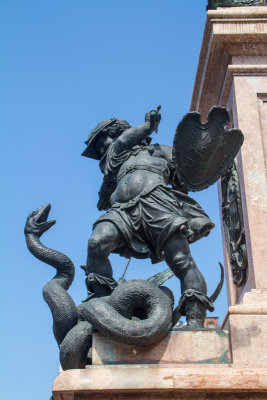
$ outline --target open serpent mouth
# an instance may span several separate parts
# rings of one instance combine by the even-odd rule
[[[24,230],[25,234],[34,234],[38,236],[39,237],[52,226],[57,222],[55,220],[47,221],[48,216],[51,209],[51,205],[49,203],[45,205],[40,207],[35,211],[31,212],[26,222],[25,228]]]
[[[48,203],[47,204],[38,208],[35,212],[36,217],[35,222],[37,226],[37,227],[42,228],[42,230],[43,232],[47,230],[57,222],[54,220],[47,221],[48,216],[51,209],[51,205],[52,204]]]
[[[51,221],[47,221],[48,216],[51,209],[51,205],[52,204],[48,203],[45,205],[40,207],[35,211],[32,214],[32,216],[36,215],[35,223],[36,221],[36,224],[40,225],[47,222],[53,222]]]

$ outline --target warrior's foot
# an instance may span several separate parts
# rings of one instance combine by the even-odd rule
[[[117,282],[112,278],[110,278],[94,273],[89,273],[86,280],[86,283],[88,291],[94,294],[94,297],[100,297],[109,296],[115,288],[117,286]]]
[[[180,302],[182,311],[182,315],[186,316],[187,325],[186,328],[194,330],[199,329],[204,329],[204,323],[206,316],[206,310],[213,311],[214,307],[212,302],[208,296],[204,294],[199,291],[192,289],[187,289],[182,296]]]
[[[109,296],[118,285],[116,281],[111,277],[107,277],[96,273],[88,273],[86,267],[82,266],[80,267],[85,271],[86,277],[86,284],[88,292],[88,296],[86,300],[84,301],[87,301],[93,298],[98,297],[96,298],[107,296]]]

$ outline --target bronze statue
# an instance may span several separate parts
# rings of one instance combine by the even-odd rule
[[[161,118],[159,108],[145,114],[145,123],[133,128],[126,121],[114,118],[101,122],[90,134],[83,155],[99,160],[104,179],[99,194],[98,209],[107,211],[95,222],[93,232],[89,241],[86,271],[86,285],[90,295],[83,303],[76,306],[68,291],[74,277],[74,266],[69,257],[58,251],[45,246],[40,240],[41,236],[54,225],[55,221],[47,221],[51,206],[47,204],[30,213],[27,219],[24,232],[28,249],[35,257],[56,269],[57,273],[43,288],[43,295],[52,313],[54,335],[60,347],[60,361],[63,369],[83,368],[91,362],[90,352],[93,328],[121,343],[136,345],[148,345],[157,342],[169,332],[182,315],[186,315],[188,329],[202,329],[207,309],[214,311],[213,303],[219,295],[223,282],[223,268],[221,264],[221,280],[214,293],[208,298],[206,284],[190,253],[189,244],[209,234],[214,225],[198,203],[187,195],[188,191],[202,190],[212,184],[229,168],[243,141],[242,132],[236,129],[228,131],[223,128],[229,121],[229,111],[220,107],[213,107],[209,112],[206,123],[202,124],[199,113],[193,112],[186,115],[177,127],[173,147],[151,143],[150,135],[157,130]],[[116,252],[125,257],[150,258],[154,264],[164,259],[170,268],[145,280],[139,279],[115,281],[112,275],[112,270],[108,257],[111,252]],[[175,308],[173,293],[162,284],[174,274],[181,280],[182,297]]]
[[[206,126],[201,123],[199,113],[188,113],[177,127],[174,149],[167,145],[151,144],[150,135],[158,129],[161,117],[159,107],[145,115],[145,122],[133,128],[126,121],[116,118],[100,122],[91,132],[86,142],[87,146],[82,155],[100,161],[100,168],[105,177],[99,193],[98,209],[108,211],[95,222],[92,235],[89,240],[87,262],[87,285],[91,298],[109,295],[117,285],[112,275],[112,268],[108,258],[111,252],[119,253],[123,257],[151,258],[153,264],[165,260],[169,267],[181,282],[183,313],[186,317],[188,328],[203,328],[206,313],[206,309],[213,310],[213,305],[207,295],[206,283],[190,252],[189,244],[209,234],[214,225],[199,204],[187,195],[188,189],[199,190],[208,186],[217,179],[239,149],[242,141],[239,131],[235,130],[230,137],[238,140],[228,142],[229,137],[223,127],[229,118],[227,111],[219,107],[211,109]],[[178,146],[186,146],[182,151],[187,156],[185,161]]]

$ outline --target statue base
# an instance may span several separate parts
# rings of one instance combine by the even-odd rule
[[[83,370],[70,370],[60,373],[53,384],[53,392],[54,400],[152,400],[172,400],[176,399],[183,400],[206,400],[210,399],[223,400],[262,400],[267,398],[267,369],[259,368],[251,369],[237,368],[221,364],[181,365],[96,365]]]
[[[183,329],[179,329],[171,332],[158,343],[150,346],[141,347],[118,344],[98,333],[93,334],[92,365],[83,370],[71,370],[60,372],[53,385],[54,400],[87,400],[92,399],[101,400],[156,399],[160,400],[173,399],[187,400],[192,399],[218,399],[223,400],[244,399],[267,399],[267,368],[241,368],[228,362],[228,333],[219,329],[205,329],[196,331]]]
[[[137,364],[228,364],[228,336],[227,331],[223,331],[219,329],[187,330],[189,329],[178,329],[172,331],[159,342],[148,346],[142,346],[126,345],[115,342],[99,333],[93,334],[92,357],[92,365]]]
[[[69,370],[60,372],[53,385],[53,392],[54,400],[153,400],[169,400],[173,399],[186,400],[192,399],[201,400],[207,399],[226,400],[242,399],[246,400],[267,399],[267,368],[244,368],[228,363],[228,333],[219,329],[205,329],[196,331],[181,329],[171,332],[159,342],[150,346],[141,347],[118,344],[96,332],[93,336],[92,359],[93,364],[82,370]]]

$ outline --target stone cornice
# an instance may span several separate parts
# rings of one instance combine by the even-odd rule
[[[232,398],[232,394],[252,393],[267,393],[267,369],[261,368],[251,368],[221,367],[220,365],[200,366],[196,367],[188,364],[184,366],[147,365],[129,366],[131,365],[103,366],[93,366],[83,370],[70,370],[60,373],[53,384],[53,390],[54,400],[70,400],[79,394],[92,397],[97,394],[102,394],[101,399],[109,399],[114,398],[116,394],[134,394],[138,397],[145,392],[150,393],[155,393],[163,395],[165,399],[173,399],[175,394],[179,394],[184,396],[190,394],[197,399],[203,398],[203,393],[224,393]]]
[[[223,106],[227,106],[226,105],[227,100],[234,76],[248,75],[251,76],[267,75],[267,64],[259,65],[249,65],[245,64],[247,65],[229,65],[227,69],[227,71],[223,85],[220,98],[219,100],[219,104]]]
[[[196,110],[205,116],[212,105],[224,105],[219,102],[225,100],[224,88],[227,88],[227,81],[234,73],[234,69],[239,69],[241,73],[245,73],[245,68],[249,69],[249,65],[244,66],[243,72],[241,72],[242,65],[232,66],[232,60],[234,56],[263,56],[267,55],[267,7],[242,7],[238,8],[232,8],[212,10],[208,12],[196,76],[190,110]],[[265,66],[256,65],[256,68],[259,73],[265,72]],[[216,104],[213,102],[216,98]]]

